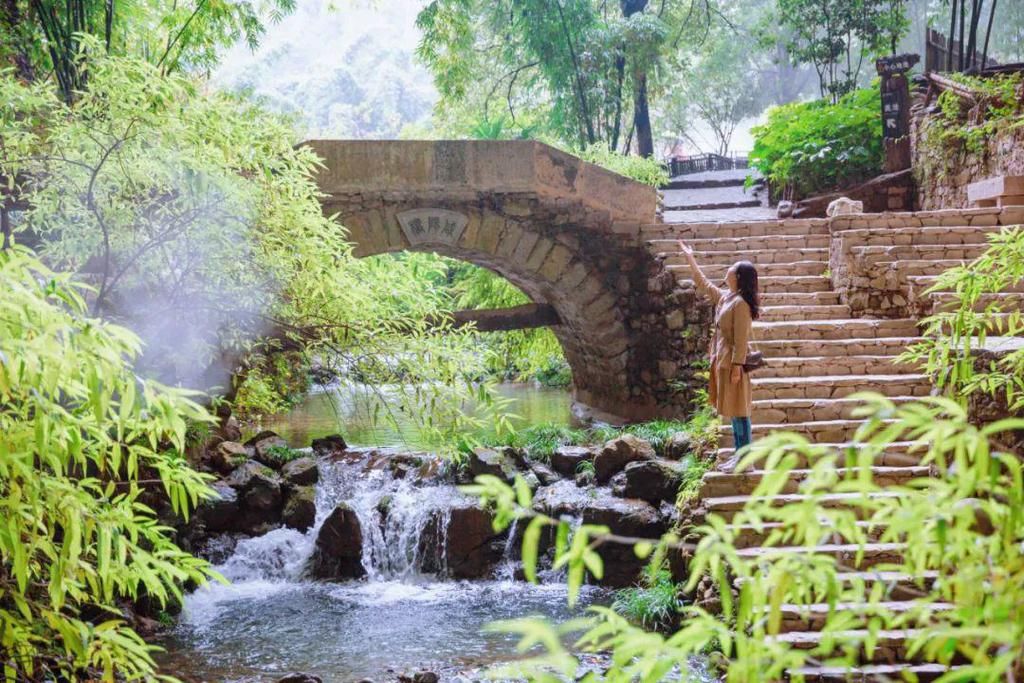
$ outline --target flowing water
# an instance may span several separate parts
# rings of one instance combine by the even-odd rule
[[[276,431],[294,447],[308,446],[313,439],[336,433],[342,433],[349,443],[364,446],[422,448],[428,446],[421,441],[413,422],[401,413],[389,398],[388,388],[375,388],[352,384],[331,386],[325,391],[312,393],[288,412],[265,421],[260,427]],[[500,396],[513,400],[509,410],[517,416],[517,427],[544,423],[571,424],[571,394],[564,388],[550,388],[529,384],[498,384],[497,391]],[[374,419],[375,413],[380,414],[388,410],[395,420]]]
[[[321,676],[324,681],[391,680],[399,673],[425,667],[440,674],[443,680],[459,680],[461,671],[513,658],[515,637],[482,631],[492,621],[537,614],[557,621],[571,617],[587,605],[608,600],[605,590],[585,588],[580,607],[572,611],[567,608],[565,585],[557,581],[539,587],[511,580],[512,544],[507,544],[508,558],[497,574],[505,579],[457,582],[421,572],[421,539],[431,519],[468,500],[450,485],[418,486],[406,479],[395,479],[372,452],[339,461],[321,461],[321,480],[317,488],[317,521],[308,534],[282,528],[241,542],[218,568],[231,584],[207,586],[187,596],[180,622],[164,644],[169,652],[160,659],[166,670],[193,681],[273,681],[290,671],[307,671]],[[320,525],[341,500],[353,507],[364,531],[363,558],[367,579],[340,583],[314,582],[303,577]],[[383,499],[389,501],[385,520],[380,510]]]

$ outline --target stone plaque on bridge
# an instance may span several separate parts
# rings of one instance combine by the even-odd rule
[[[444,209],[415,209],[398,213],[397,218],[406,237],[411,245],[431,243],[432,244],[456,244],[464,231],[469,219],[461,213]]]

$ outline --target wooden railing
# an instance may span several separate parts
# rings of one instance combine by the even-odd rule
[[[725,156],[712,153],[682,157],[674,157],[668,161],[670,176],[675,176],[711,171],[742,169],[748,168],[748,157],[744,155]]]

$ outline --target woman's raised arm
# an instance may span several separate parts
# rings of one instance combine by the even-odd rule
[[[704,275],[693,254],[693,250],[680,239],[678,243],[680,251],[686,259],[690,267],[696,287],[706,295],[713,303],[717,305],[724,295],[724,292],[719,288],[711,283]]]

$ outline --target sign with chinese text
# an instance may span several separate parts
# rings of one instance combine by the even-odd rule
[[[444,209],[415,209],[401,212],[397,216],[398,220],[405,235],[411,245],[428,243],[453,245],[457,243],[463,232],[468,222],[468,218],[460,213]]]
[[[883,129],[883,137],[892,139],[901,138],[909,132],[904,129],[904,123],[905,117],[901,116],[902,103],[902,99],[899,92],[883,92],[881,94]]]
[[[876,60],[876,72],[883,77],[904,73],[910,70],[920,59],[919,55],[915,54],[902,54],[883,57]]]

